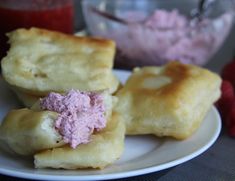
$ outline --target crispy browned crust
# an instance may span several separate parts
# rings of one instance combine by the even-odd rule
[[[95,48],[106,49],[111,49],[111,50],[115,48],[115,43],[111,40],[95,37],[90,37],[76,36],[68,34],[66,34],[55,31],[38,28],[33,28],[27,29],[21,28],[6,34],[9,37],[14,36],[14,37],[11,38],[19,37],[22,39],[30,37],[40,36],[41,37],[50,37],[50,40],[53,41],[65,41],[65,40],[73,44],[80,44]],[[9,43],[11,43],[11,40],[9,40]]]

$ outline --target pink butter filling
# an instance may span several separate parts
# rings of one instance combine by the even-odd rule
[[[106,125],[105,111],[105,107],[103,97],[101,94],[93,92],[85,92],[74,90],[70,90],[66,95],[62,95],[58,93],[51,93],[46,97],[40,100],[40,105],[43,110],[47,110],[52,111],[59,113],[59,115],[55,122],[55,127],[62,136],[65,143],[69,143],[72,148],[76,148],[80,144],[84,144],[89,142],[91,134],[95,131],[99,131],[105,127]]]

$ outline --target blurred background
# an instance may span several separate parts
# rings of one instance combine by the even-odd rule
[[[160,65],[175,59],[185,63],[191,63],[206,67],[214,71],[219,72],[224,64],[232,60],[235,53],[235,33],[234,18],[235,0],[168,0],[20,0],[0,0],[0,20],[1,24],[0,35],[0,47],[1,45],[0,57],[3,57],[9,47],[6,43],[7,39],[5,33],[20,27],[28,28],[34,26],[60,31],[66,33],[75,33],[82,32],[89,35],[111,38],[117,42],[117,53],[115,63],[115,68],[131,69],[136,66],[151,65]],[[203,6],[199,6],[201,2],[207,2]],[[184,17],[190,17],[190,20]]]

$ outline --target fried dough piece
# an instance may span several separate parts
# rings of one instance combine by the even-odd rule
[[[0,139],[6,143],[12,150],[18,154],[23,155],[31,155],[37,152],[45,149],[57,147],[65,144],[62,139],[61,135],[54,128],[54,120],[57,118],[58,114],[54,112],[46,111],[34,111],[24,108],[26,109],[11,110],[7,115],[3,121],[0,127]]]
[[[2,73],[5,80],[13,87],[15,91],[20,91],[35,96],[44,96],[52,91],[62,93],[67,91],[73,88],[84,91],[104,90],[107,89],[111,93],[115,92],[118,87],[119,83],[118,79],[114,75],[112,71],[113,63],[113,59],[115,52],[115,45],[113,41],[104,39],[85,37],[78,37],[47,30],[35,28],[30,29],[19,29],[7,34],[9,38],[10,48],[6,57],[5,56],[1,62],[2,68]]]
[[[83,168],[99,168],[101,169],[117,160],[121,155],[123,151],[124,147],[124,140],[125,128],[124,123],[121,116],[114,112],[111,119],[108,123],[106,128],[101,131],[97,133],[92,135],[91,140],[88,144],[83,144],[79,145],[76,149],[74,149],[66,145],[65,146],[48,150],[35,154],[34,159],[34,163],[36,168],[44,168],[48,167],[53,168],[74,169]]]
[[[45,111],[41,110],[38,102],[36,102],[31,109],[24,108],[24,109],[13,110],[8,113],[0,126],[0,140],[4,141],[12,150],[18,154],[23,155],[30,155],[34,154],[39,151],[60,146],[65,145],[64,141],[63,141],[61,136],[55,128],[54,123],[58,116],[57,112]],[[110,95],[107,91],[103,91],[102,94],[104,102],[105,108],[105,116],[108,121],[111,117],[112,111],[112,107],[117,102],[117,98]]]
[[[124,118],[126,125],[126,134],[132,135],[147,134],[153,134],[157,136],[171,136],[180,139],[185,139],[192,135],[199,127],[206,114],[213,104],[220,96],[220,90],[221,80],[219,76],[205,69],[195,66],[182,64],[177,62],[173,62],[161,67],[152,67],[136,68],[122,89],[116,95],[119,100],[115,110],[124,116]]]

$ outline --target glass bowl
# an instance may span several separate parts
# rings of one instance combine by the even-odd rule
[[[115,67],[129,69],[137,66],[156,65],[161,65],[174,60],[180,61],[183,63],[188,63],[202,66],[206,64],[223,43],[230,31],[234,20],[234,0],[215,0],[200,17],[196,16],[199,0],[110,0],[84,0],[82,3],[83,11],[88,31],[90,34],[115,40],[117,46],[117,50],[115,62]]]

